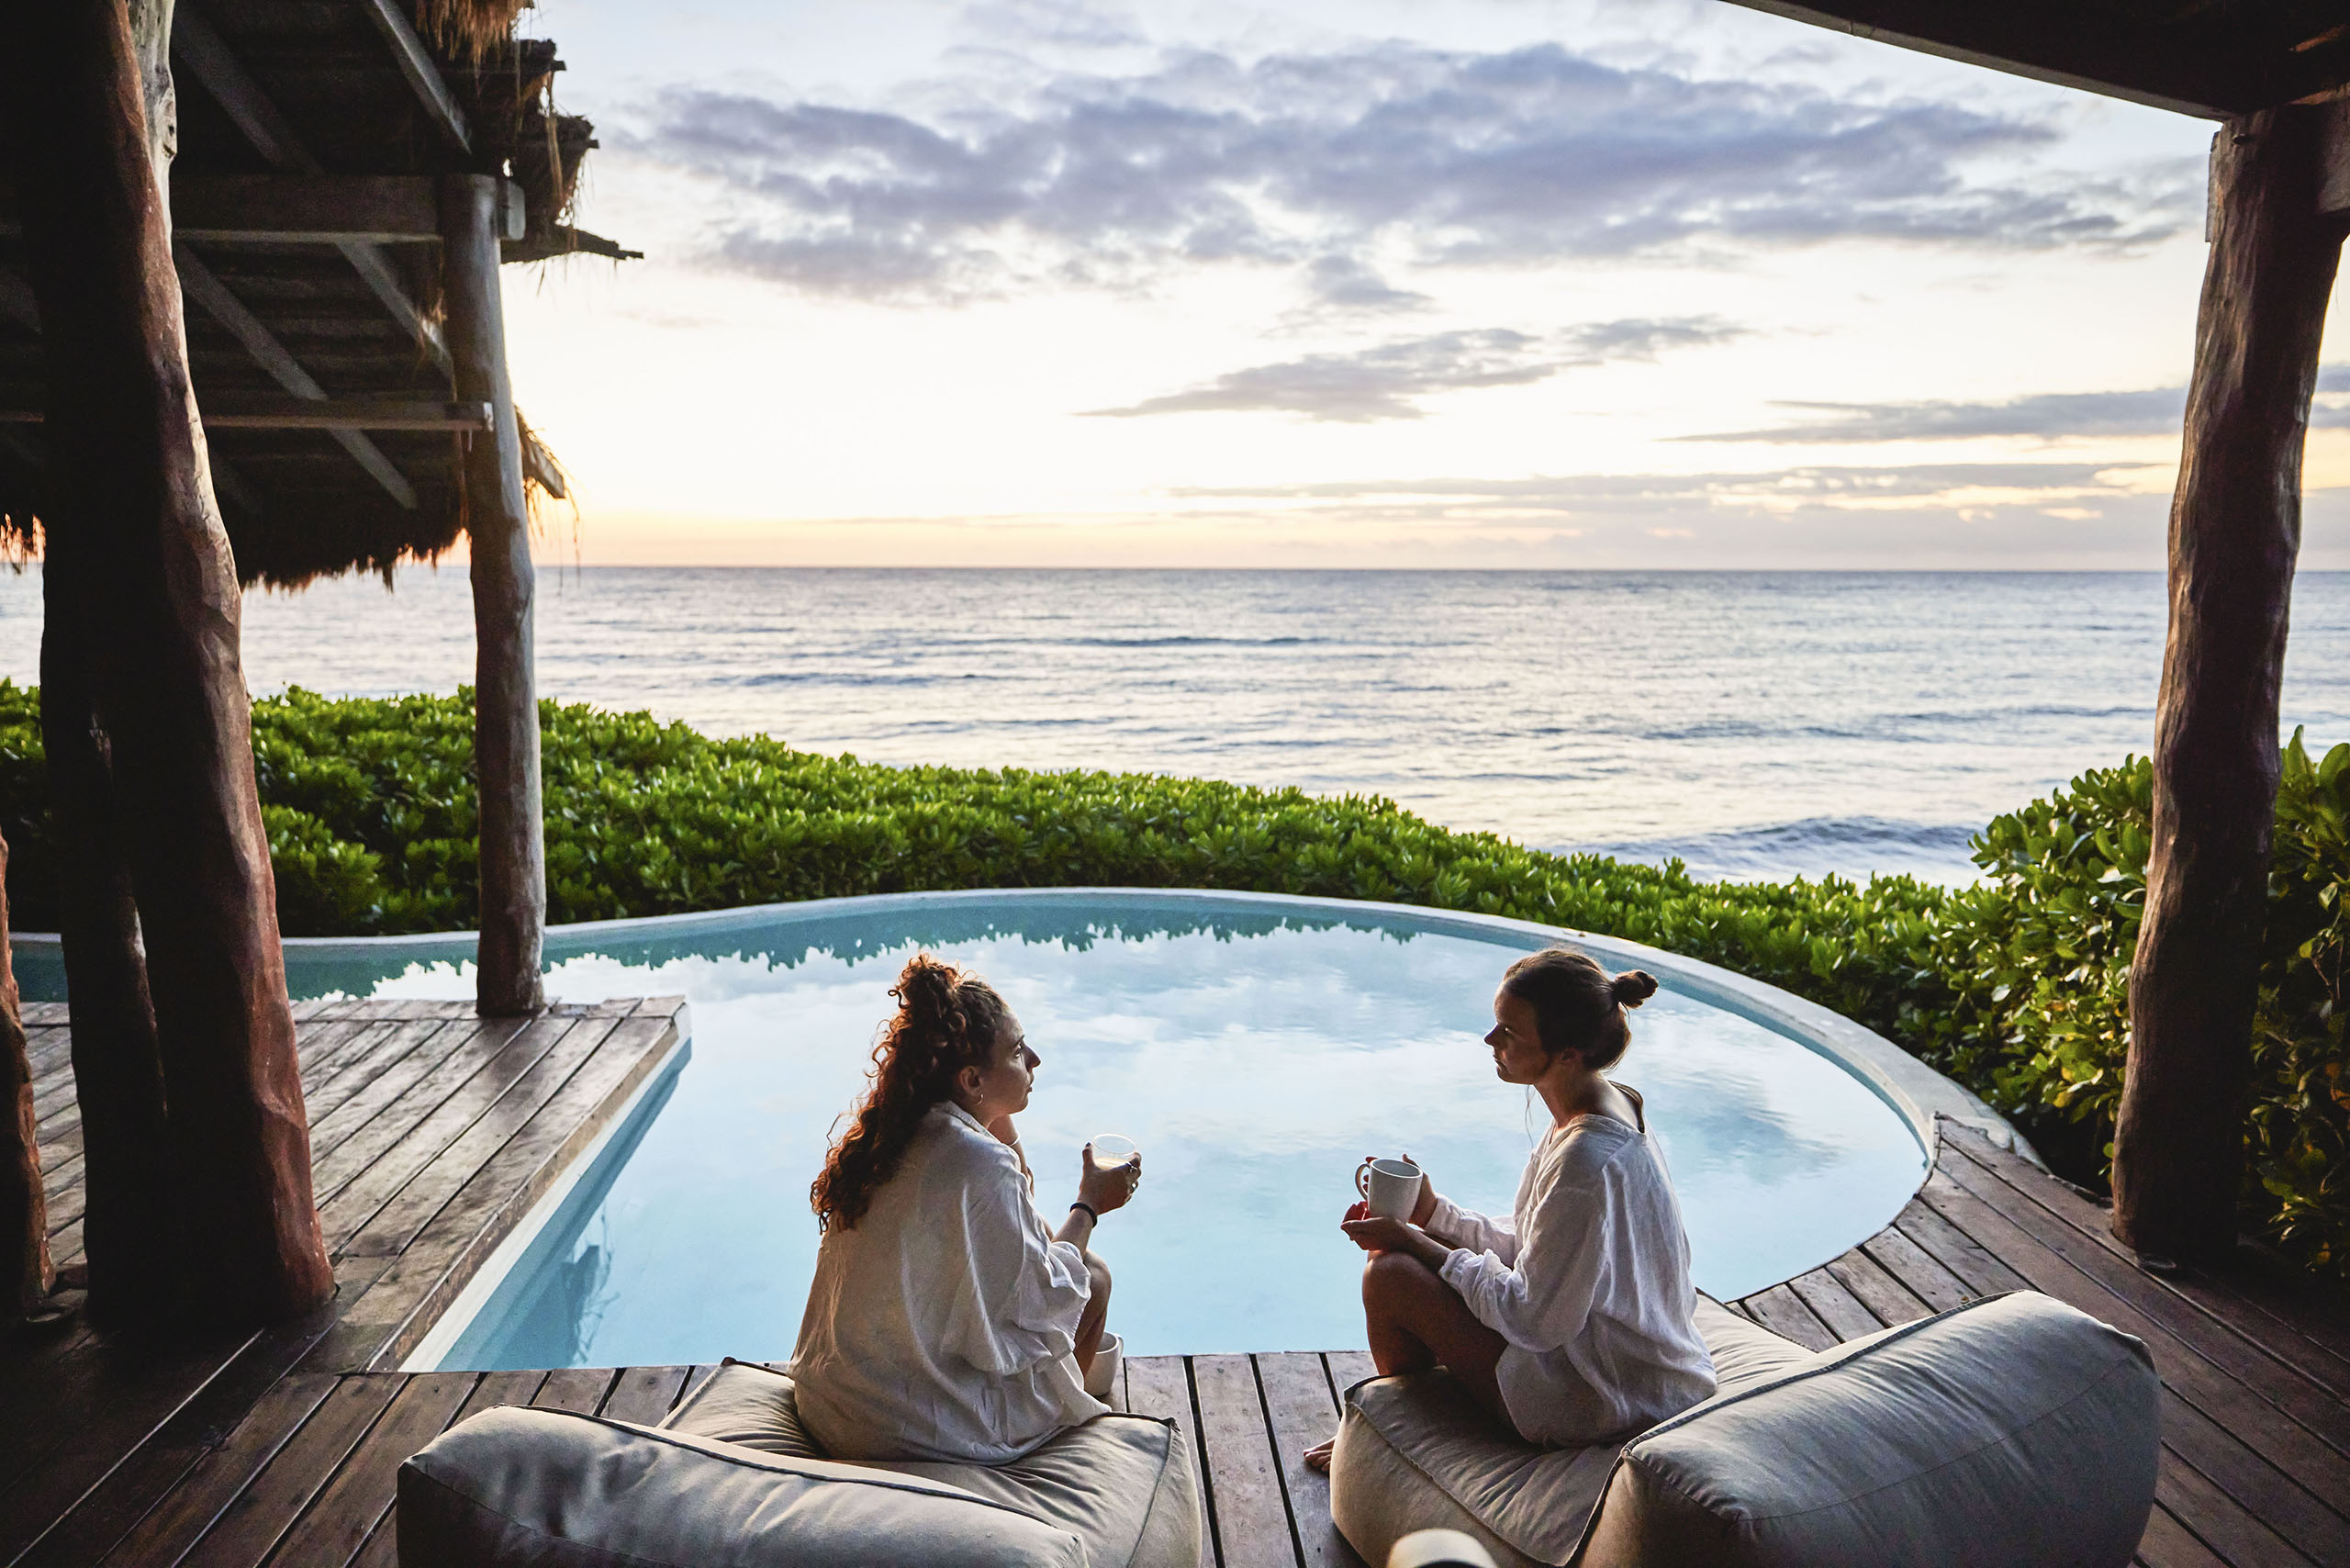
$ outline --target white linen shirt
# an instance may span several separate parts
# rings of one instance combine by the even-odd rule
[[[1018,1457],[1061,1429],[1104,1413],[1108,1407],[1087,1394],[1073,1354],[1075,1332],[1091,1291],[1081,1249],[1052,1238],[1033,1201],[1016,1153],[951,1101],[928,1111],[897,1171],[874,1192],[868,1211],[851,1226],[836,1223],[825,1230],[792,1364],[799,1416],[833,1457],[850,1460],[938,1460],[992,1463]]]
[[[1497,1381],[1511,1421],[1527,1440],[1559,1446],[1588,1444],[1639,1432],[1714,1394],[1717,1384],[1710,1354],[1694,1322],[1695,1298],[1684,1226],[1662,1159],[1648,1132],[1595,1112],[1549,1130],[1529,1159],[1509,1218],[1489,1219],[1438,1197],[1426,1231],[1453,1248],[1440,1271],[1478,1319],[1507,1341],[1497,1366]]]

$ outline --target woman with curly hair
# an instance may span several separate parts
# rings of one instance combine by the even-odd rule
[[[1056,1230],[1040,1215],[1012,1118],[1027,1105],[1038,1058],[1005,1002],[982,979],[922,953],[907,963],[892,992],[901,1004],[875,1050],[871,1086],[811,1190],[823,1237],[791,1369],[800,1420],[835,1459],[1002,1462],[1107,1409],[1085,1386],[1102,1338],[1111,1282],[1107,1267],[1087,1247],[1099,1217],[1126,1204],[1140,1176],[1139,1156],[1105,1170],[1082,1155],[1077,1198]]]
[[[1717,1383],[1709,1350],[1696,1327],[1688,1243],[1676,1197],[1638,1092],[1607,1078],[1631,1041],[1627,1014],[1656,992],[1657,981],[1640,969],[1611,976],[1585,954],[1553,947],[1518,959],[1506,971],[1494,1000],[1494,1027],[1484,1036],[1503,1081],[1528,1086],[1541,1097],[1552,1123],[1529,1157],[1511,1215],[1485,1217],[1438,1195],[1425,1175],[1408,1219],[1376,1217],[1357,1203],[1341,1221],[1346,1236],[1369,1253],[1361,1285],[1371,1353],[1382,1376],[1445,1367],[1487,1412],[1529,1442],[1549,1446],[1588,1445],[1644,1429],[1713,1395]],[[1326,1441],[1304,1453],[1309,1466],[1329,1468],[1334,1443]]]

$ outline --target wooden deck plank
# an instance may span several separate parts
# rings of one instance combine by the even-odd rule
[[[654,1014],[621,1020],[593,1055],[442,1204],[423,1229],[403,1246],[398,1260],[345,1314],[348,1326],[384,1325],[386,1334],[376,1362],[386,1367],[409,1351],[483,1260],[620,1111],[638,1086],[672,1058],[680,1042],[676,1016]]]
[[[1786,1285],[1777,1285],[1742,1299],[1761,1326],[1813,1350],[1825,1350],[1839,1342],[1837,1335]]]
[[[282,1537],[267,1561],[291,1568],[341,1568],[355,1555],[393,1503],[397,1467],[412,1454],[437,1437],[471,1392],[479,1375],[472,1372],[431,1372],[408,1376],[394,1374],[401,1385],[382,1417],[370,1428],[363,1441]]]
[[[531,1402],[532,1407],[565,1411],[585,1416],[594,1415],[618,1375],[616,1370],[568,1368],[551,1371]]]
[[[204,1532],[332,1394],[338,1380],[327,1375],[294,1375],[280,1380],[218,1444],[205,1450],[187,1473],[156,1505],[95,1556],[53,1558],[60,1565],[96,1562],[129,1565],[175,1562],[187,1545]]]
[[[2231,1281],[2209,1271],[2187,1270],[2145,1277],[2154,1289],[2189,1305],[2208,1320],[2213,1332],[2237,1336],[2323,1388],[2333,1404],[2350,1401],[2350,1311],[2334,1303],[2331,1311],[2314,1294],[2262,1291],[2249,1268]],[[2017,1202],[2036,1206],[2135,1271],[2136,1259],[2109,1230],[2110,1211],[2060,1182],[2050,1181],[2011,1153],[1998,1149],[1968,1129],[1956,1129],[1949,1138],[1955,1158]],[[1964,1182],[1989,1202],[1984,1185]],[[2272,1305],[2260,1305],[2252,1293],[2264,1296]]]
[[[2229,1568],[2228,1564],[2176,1519],[2167,1510],[2158,1504],[2151,1513],[2146,1531],[2140,1542],[2136,1562],[2147,1568]]]
[[[200,1536],[177,1568],[252,1568],[263,1562],[304,1507],[315,1498],[392,1401],[403,1380],[397,1377],[341,1377],[333,1392]]]
[[[1377,1374],[1375,1365],[1367,1350],[1350,1350],[1325,1352],[1324,1361],[1331,1378],[1335,1395],[1342,1402],[1348,1388]]]
[[[1214,1503],[1200,1469],[1201,1443],[1192,1405],[1189,1370],[1182,1356],[1158,1356],[1126,1359],[1129,1407],[1132,1413],[1171,1421],[1185,1434],[1194,1468],[1194,1490],[1201,1502],[1207,1559],[1214,1562],[1217,1524]]]
[[[1933,1308],[1862,1249],[1855,1249],[1824,1266],[1882,1325],[1892,1327],[1932,1315]]]
[[[1246,1355],[1206,1355],[1191,1358],[1205,1461],[1219,1523],[1220,1559],[1225,1568],[1296,1568],[1299,1560],[1252,1363]]]
[[[2157,1501],[2232,1568],[2294,1568],[2310,1561],[2167,1448],[2164,1450],[2156,1488]]]
[[[717,1364],[698,1364],[688,1369],[688,1375],[672,1409],[676,1408],[688,1399],[719,1370]],[[1133,1406],[1129,1405],[1124,1407],[1131,1411]],[[1126,1363],[1122,1363],[1122,1373],[1125,1370]]]
[[[610,1034],[595,1021],[575,1020],[560,1040],[504,1085],[492,1103],[478,1106],[461,1126],[453,1127],[429,1159],[375,1211],[361,1218],[356,1208],[341,1208],[330,1223],[323,1210],[320,1217],[346,1250],[380,1255],[397,1254],[427,1226],[448,1201],[475,1177],[599,1050]]]
[[[2337,1509],[2350,1499],[2334,1499],[2334,1506],[2311,1493],[2232,1434],[2221,1428],[2170,1389],[2164,1390],[2162,1427],[2164,1444],[2244,1509],[2266,1524],[2315,1562],[2350,1565],[2350,1524]]]
[[[319,1202],[319,1217],[330,1249],[337,1250],[386,1204],[422,1170],[571,1033],[576,1019],[536,1018],[500,1042],[496,1035],[470,1034],[474,1047],[459,1054],[473,1070],[454,1086],[440,1074],[430,1095],[403,1089],[325,1161],[330,1195]]]
[[[2129,1302],[2177,1339],[2323,1439],[2339,1452],[2350,1457],[2350,1408],[2326,1388],[2169,1288],[2162,1279],[2149,1275],[2117,1248],[2109,1249],[1962,1157],[1948,1161],[1927,1184],[1930,1195],[1943,1180],[2001,1215],[2116,1297]]]
[[[1825,1269],[1812,1271],[1787,1282],[1790,1289],[1834,1336],[1838,1343],[1865,1336],[1885,1327],[1854,1294]]]
[[[610,1418],[648,1426],[657,1424],[673,1407],[691,1368],[681,1366],[628,1368],[621,1371],[599,1414]]]
[[[2031,1285],[2145,1340],[2164,1380],[2219,1424],[2310,1486],[2350,1496],[2350,1461],[2304,1427],[2179,1340],[2128,1300],[2112,1294],[1954,1183],[1935,1177],[1926,1184],[1929,1200],[1979,1241],[1995,1247],[2030,1280]]]
[[[252,1332],[211,1330],[150,1346],[132,1337],[120,1341],[98,1339],[55,1366],[43,1395],[9,1406],[12,1411],[76,1410],[78,1420],[14,1419],[0,1425],[0,1562],[16,1555],[235,1360],[258,1337]]]
[[[330,1320],[331,1308],[326,1308],[252,1336],[231,1360],[136,1444],[112,1449],[112,1462],[103,1465],[54,1469],[49,1473],[56,1487],[44,1495],[38,1487],[17,1494],[0,1512],[0,1562],[49,1562],[78,1567],[97,1561],[152,1506],[184,1479],[205,1452],[238,1426],[283,1378]],[[37,1530],[39,1540],[28,1550],[23,1544]]]
[[[306,1105],[311,1126],[314,1171],[348,1136],[395,1097],[377,1086],[404,1063],[413,1064],[397,1081],[412,1085],[431,1073],[433,1068],[476,1032],[472,1026],[442,1021],[386,1021],[370,1025],[347,1052],[337,1055],[315,1079],[305,1073]],[[343,1108],[373,1088],[376,1095],[348,1111]]]
[[[1979,1241],[1918,1198],[1913,1198],[1897,1217],[1894,1232],[1917,1247],[1963,1283],[1965,1299],[2028,1287],[2028,1282],[2013,1268],[1980,1245]],[[1887,1238],[1883,1233],[1869,1245],[1869,1250],[1890,1267],[1887,1250],[1877,1246]]]
[[[1339,1415],[1323,1357],[1313,1352],[1272,1352],[1254,1357],[1269,1419],[1279,1477],[1289,1505],[1299,1556],[1305,1568],[1354,1568],[1360,1562],[1331,1521],[1327,1474],[1309,1469],[1302,1459],[1305,1450],[1334,1435]]]

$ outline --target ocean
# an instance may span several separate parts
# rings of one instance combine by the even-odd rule
[[[1900,871],[1951,881],[1972,876],[1966,840],[1985,821],[2088,768],[2150,748],[2165,617],[2159,574],[1126,571],[547,567],[541,577],[537,676],[544,697],[654,712],[720,735],[763,732],[805,748],[881,762],[1150,771],[1385,797],[1449,827],[1495,832],[1529,846],[1684,860],[1700,875],[1741,878]],[[451,690],[472,676],[467,581],[458,568],[405,570],[391,593],[371,577],[246,598],[245,668],[257,695],[296,685],[339,695]],[[2350,574],[2310,574],[2297,588],[2283,711],[2318,744],[2350,739]],[[37,679],[40,585],[35,570],[0,578],[0,677]]]

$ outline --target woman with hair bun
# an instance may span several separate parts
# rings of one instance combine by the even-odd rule
[[[1605,1076],[1630,1044],[1627,1014],[1656,992],[1657,981],[1639,969],[1612,976],[1582,953],[1552,947],[1512,963],[1494,1000],[1494,1027],[1485,1037],[1503,1081],[1528,1085],[1541,1096],[1552,1122],[1528,1160],[1511,1215],[1488,1219],[1438,1195],[1425,1175],[1409,1221],[1372,1216],[1358,1203],[1342,1222],[1346,1235],[1371,1254],[1361,1282],[1371,1350],[1382,1376],[1446,1366],[1486,1410],[1530,1442],[1553,1446],[1592,1444],[1638,1432],[1712,1395],[1717,1386],[1709,1352],[1696,1327],[1685,1229],[1662,1153],[1645,1125],[1641,1096]],[[1326,1441],[1304,1456],[1316,1468],[1327,1468],[1332,1444]]]
[[[1111,1281],[1107,1268],[1087,1247],[1098,1218],[1125,1204],[1140,1178],[1140,1156],[1104,1170],[1084,1150],[1076,1199],[1056,1230],[1040,1215],[1012,1118],[1026,1107],[1038,1058],[1005,1002],[979,977],[920,953],[906,965],[892,993],[901,1003],[875,1049],[871,1085],[810,1192],[823,1238],[791,1368],[800,1418],[834,1459],[1001,1462],[1108,1409],[1086,1386],[1102,1340]]]

